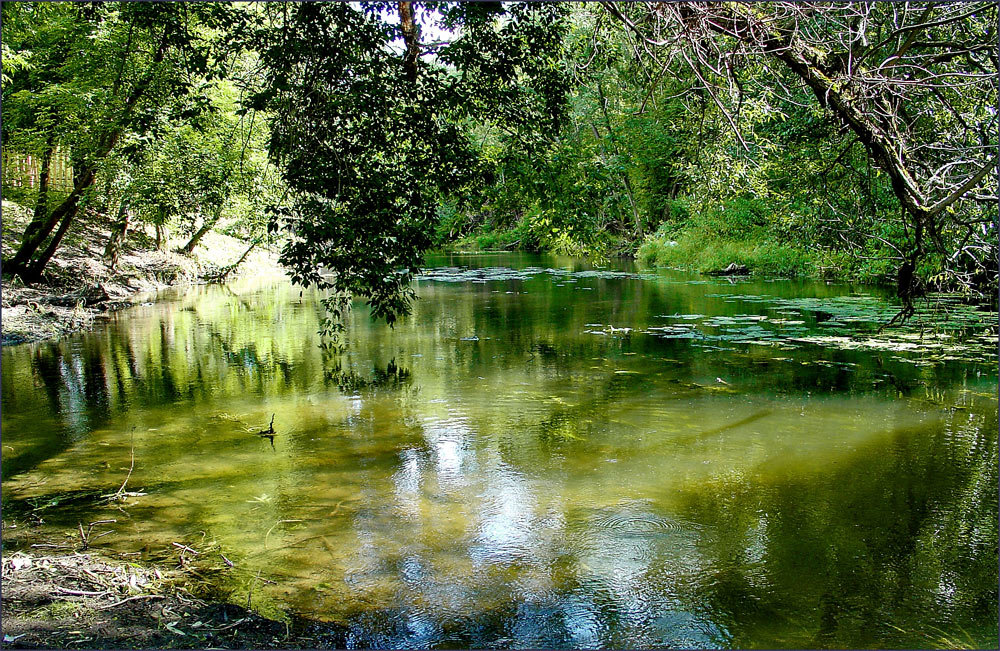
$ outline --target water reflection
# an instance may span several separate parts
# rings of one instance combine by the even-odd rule
[[[350,350],[340,355],[318,347],[319,297],[279,281],[242,280],[225,287],[194,287],[169,293],[164,301],[120,313],[95,333],[3,350],[3,491],[6,505],[38,504],[70,490],[78,499],[49,506],[42,531],[60,535],[83,517],[100,518],[108,507],[88,498],[118,489],[134,450],[137,465],[128,485],[143,492],[102,545],[120,551],[168,547],[172,541],[215,541],[236,566],[221,583],[244,603],[256,572],[276,583],[253,586],[258,608],[290,609],[332,623],[330,643],[359,646],[729,647],[904,646],[996,643],[997,571],[996,366],[919,350],[840,350],[767,337],[786,327],[810,337],[832,320],[798,305],[853,305],[854,287],[804,283],[729,283],[682,275],[595,271],[575,261],[485,257],[448,260],[474,269],[437,271],[420,280],[414,314],[392,329],[371,325],[360,307],[352,315]],[[272,444],[257,435],[274,413],[276,433]]]

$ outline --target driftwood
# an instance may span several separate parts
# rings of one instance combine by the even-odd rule
[[[719,276],[742,275],[749,275],[749,268],[744,265],[735,263],[733,263],[720,270],[714,270],[706,272],[708,275]]]

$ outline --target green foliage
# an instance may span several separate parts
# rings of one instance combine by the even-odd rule
[[[68,230],[83,207],[104,205],[115,174],[108,160],[117,156],[132,157],[163,133],[162,127],[184,121],[194,125],[211,105],[204,94],[209,82],[227,70],[228,45],[221,36],[237,27],[242,13],[231,5],[219,3],[174,4],[136,3],[24,3],[3,4],[4,46],[20,53],[21,60],[4,70],[9,79],[3,86],[3,144],[21,152],[49,155],[58,146],[71,153],[75,187],[68,196],[52,202],[40,191],[33,221],[27,227],[18,250],[7,267],[24,278],[37,279]],[[105,181],[101,189],[96,184],[101,176]],[[200,187],[209,192],[210,183]]]
[[[180,117],[194,118],[205,106],[196,96],[198,80],[221,73],[225,63],[210,30],[226,30],[235,24],[236,13],[226,5],[214,3],[187,5],[123,3],[62,4],[58,3],[4,3],[4,46],[19,53],[20,59],[5,71],[11,79],[4,87],[4,143],[38,151],[49,137],[73,147],[75,162],[98,164],[110,139],[117,140],[124,129],[141,135],[151,132],[165,104]]]
[[[565,85],[560,58],[564,5],[513,4],[508,6],[442,5],[439,12],[424,11],[424,17],[444,28],[461,29],[458,38],[436,50],[435,59],[401,57],[395,52],[401,40],[405,51],[411,46],[400,28],[388,21],[389,6],[378,4],[305,3],[285,6],[271,17],[273,26],[259,33],[261,61],[267,73],[265,82],[252,99],[250,106],[275,113],[270,151],[290,189],[290,206],[274,208],[272,227],[288,237],[281,256],[296,282],[368,299],[374,317],[390,321],[408,311],[412,292],[410,280],[433,242],[442,201],[481,181],[485,172],[464,126],[469,119],[495,125],[527,152],[537,147],[538,139],[556,128],[562,119]],[[328,325],[335,332],[336,319]]]
[[[741,238],[734,225],[738,222],[738,218],[732,222],[721,220],[714,222],[728,224],[724,229],[725,233],[714,229],[708,224],[682,229],[673,240],[661,230],[646,239],[638,249],[637,258],[641,264],[648,266],[662,266],[706,272],[721,270],[732,264],[746,267],[751,273],[772,276],[796,277],[816,274],[822,258],[798,245],[777,243],[760,230]]]
[[[981,292],[997,283],[986,262],[997,257],[991,180],[917,229],[899,189],[855,129],[843,126],[800,76],[730,33],[699,33],[700,51],[670,40],[678,8],[665,5],[650,24],[651,7],[517,3],[325,3],[232,5],[220,3],[3,3],[3,138],[5,146],[36,157],[54,149],[70,151],[81,188],[37,202],[34,247],[58,246],[55,226],[71,222],[79,206],[114,212],[124,205],[129,215],[190,236],[188,250],[207,229],[217,228],[257,243],[268,235],[283,238],[282,260],[298,283],[332,290],[331,307],[342,315],[352,295],[370,301],[373,315],[391,322],[410,307],[410,282],[428,247],[540,250],[597,257],[638,251],[645,262],[711,270],[735,261],[762,273],[831,275],[896,282],[905,260],[923,287],[959,287]],[[976,93],[896,79],[898,65],[881,70],[904,93],[907,137],[914,142],[945,143],[915,150],[935,195],[994,145],[993,86],[960,66],[996,67],[980,45],[929,59],[946,42],[916,40],[904,55],[962,76]],[[705,8],[724,20],[786,10],[796,39],[817,39],[813,54],[829,64],[839,44],[802,29],[854,15],[855,6],[830,7],[810,13],[776,1],[744,15],[740,5]],[[927,9],[955,19],[921,28],[937,38],[965,29],[971,44],[990,39],[995,6],[962,16],[944,5]],[[877,5],[865,23],[868,62],[893,53],[896,13]],[[875,123],[900,117],[875,107],[868,116]],[[684,58],[720,56],[713,70]],[[900,19],[912,23],[920,12],[907,8]],[[15,190],[29,204],[35,188]],[[631,15],[633,30],[615,15]],[[649,29],[654,41],[635,40]]]

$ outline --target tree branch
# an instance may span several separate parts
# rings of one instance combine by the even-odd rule
[[[927,213],[932,216],[937,214],[961,198],[967,192],[977,185],[989,172],[997,167],[997,160],[988,161],[988,162],[982,166],[976,174],[971,177],[957,189],[948,196],[935,204],[928,209]]]

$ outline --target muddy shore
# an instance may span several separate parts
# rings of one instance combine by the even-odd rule
[[[3,586],[2,625],[4,648],[297,648],[303,643],[297,635],[293,638],[289,624],[266,619],[242,607],[197,596],[190,588],[184,572],[112,560],[93,553],[79,552],[63,555],[31,555],[19,552],[4,557],[2,574]]]
[[[261,615],[254,590],[239,599],[224,586],[233,584],[227,579],[243,571],[209,542],[174,543],[162,549],[145,549],[141,552],[116,552],[98,545],[102,523],[80,523],[79,531],[57,539],[40,537],[36,527],[41,514],[6,504],[3,520],[2,599],[0,603],[0,622],[4,649],[132,649],[155,648],[186,649],[267,649],[344,648],[348,633],[344,626],[301,618],[292,613],[267,611],[267,616]],[[260,587],[272,581],[259,575],[254,577]]]

